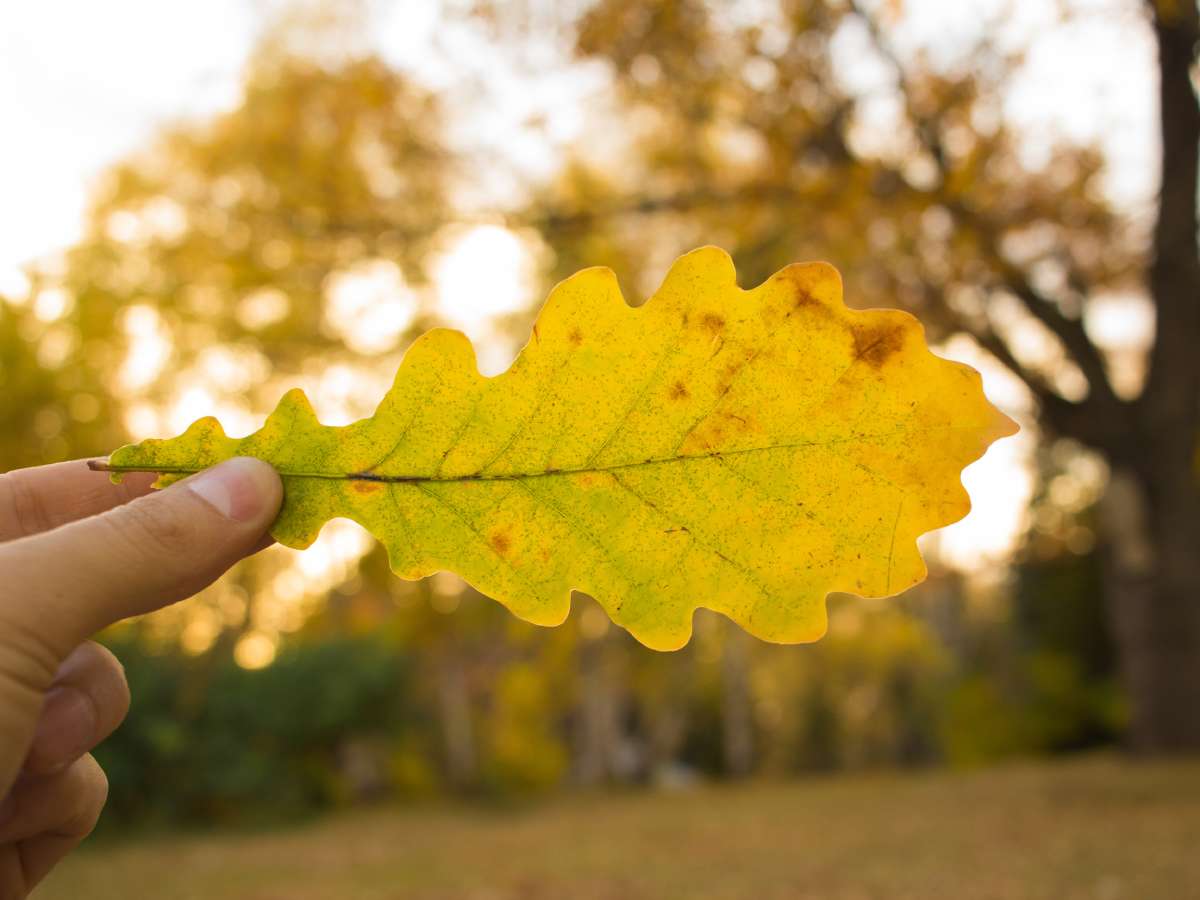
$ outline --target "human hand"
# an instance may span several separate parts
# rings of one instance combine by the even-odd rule
[[[239,559],[272,543],[266,531],[277,513],[283,491],[277,473],[265,462],[241,457],[195,475],[165,490],[149,493],[152,476],[131,475],[119,486],[77,461],[0,474],[0,900],[20,900],[93,829],[107,796],[107,779],[89,751],[116,729],[128,711],[129,695],[122,668],[110,652],[86,638],[115,621],[154,610],[198,592]]]

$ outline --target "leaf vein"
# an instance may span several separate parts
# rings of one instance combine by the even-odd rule
[[[719,549],[697,539],[694,526],[684,521],[676,514],[664,510],[648,498],[634,490],[618,476],[614,474],[613,479],[619,486],[663,518],[673,524],[679,524],[686,528],[690,541],[698,547],[716,556],[740,574],[761,593],[765,599],[770,599],[773,595],[749,567],[731,558]]]

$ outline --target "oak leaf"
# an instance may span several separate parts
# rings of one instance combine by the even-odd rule
[[[199,419],[182,436],[123,447],[108,460],[112,471],[158,470],[161,485],[235,455],[259,456],[281,472],[286,498],[271,534],[287,547],[306,548],[329,519],[343,516],[359,523],[385,544],[393,572],[410,580],[449,569],[529,622],[555,626],[568,615],[572,588],[596,597],[614,621],[651,648],[672,649],[686,644],[697,607],[716,609],[759,638],[780,642],[815,641],[826,628],[825,597],[834,590],[872,597],[895,594],[924,579],[916,537],[965,516],[970,502],[960,482],[960,470],[1017,426],[986,401],[977,372],[931,354],[917,319],[899,310],[852,310],[843,305],[838,271],[824,263],[790,265],[750,291],[738,288],[731,258],[708,246],[677,259],[656,295],[638,309],[626,304],[610,269],[587,268],[555,287],[538,317],[529,342],[506,373],[480,376],[471,343],[459,332],[436,328],[414,342],[374,416],[343,427],[322,426],[302,391],[289,391],[259,431],[240,439],[227,437],[214,418]]]

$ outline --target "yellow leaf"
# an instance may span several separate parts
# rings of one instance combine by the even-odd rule
[[[550,626],[565,620],[572,588],[595,596],[614,620],[651,648],[672,649],[687,643],[696,607],[722,612],[759,638],[782,642],[814,641],[826,630],[825,595],[834,590],[874,597],[895,594],[921,581],[926,571],[915,544],[918,535],[958,520],[970,509],[959,471],[1016,426],[986,401],[977,372],[929,353],[916,318],[895,310],[854,311],[844,306],[837,270],[823,263],[791,265],[749,292],[738,288],[730,256],[709,246],[680,257],[655,295],[640,309],[627,306],[610,269],[585,269],[555,287],[536,321],[530,341],[508,371],[492,379],[479,375],[470,341],[456,331],[434,329],[413,344],[375,415],[345,427],[322,427],[302,391],[289,391],[261,430],[243,439],[227,438],[215,418],[200,419],[180,437],[127,446],[111,456],[112,469],[163,471],[164,483],[238,454],[270,461],[283,476],[286,501],[271,533],[286,546],[306,548],[331,517],[350,517],[384,542],[393,571],[409,580],[450,569],[527,621]]]

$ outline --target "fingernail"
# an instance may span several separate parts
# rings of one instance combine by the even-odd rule
[[[90,749],[96,736],[97,726],[96,711],[93,702],[81,691],[73,687],[65,686],[52,689],[47,695],[28,757],[27,768],[40,774],[49,774],[62,769],[79,758]]]
[[[264,471],[270,468],[268,464],[260,460],[247,457],[236,457],[204,471],[183,482],[189,489],[219,512],[224,517],[240,521],[248,521],[260,513],[264,501]]]

